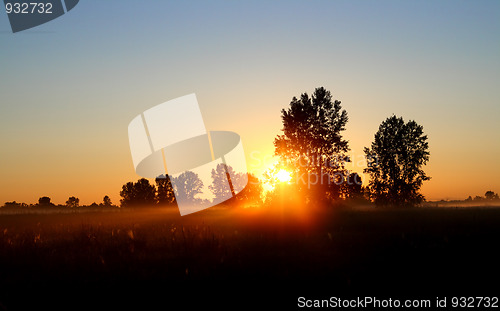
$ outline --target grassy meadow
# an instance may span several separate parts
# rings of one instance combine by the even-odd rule
[[[328,297],[338,295],[413,295],[434,297],[441,295],[487,295],[498,291],[500,279],[498,243],[500,235],[500,209],[495,207],[453,208],[421,208],[382,210],[369,207],[344,206],[313,210],[292,210],[281,207],[263,209],[213,208],[181,218],[176,208],[107,209],[73,212],[44,211],[25,213],[0,212],[0,309],[9,310],[33,305],[73,307],[107,304],[111,307],[150,303],[162,306],[178,303],[188,306],[203,305],[257,306],[264,302],[295,309],[298,296]]]

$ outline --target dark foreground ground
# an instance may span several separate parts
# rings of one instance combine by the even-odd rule
[[[244,307],[273,308],[281,310],[297,308],[297,297],[302,296],[312,299],[328,299],[332,296],[346,298],[360,296],[427,298],[435,300],[437,296],[500,296],[500,208],[381,210],[361,210],[341,209],[309,213],[304,211],[261,211],[212,209],[180,218],[177,209],[144,209],[63,214],[59,213],[9,215],[0,213],[0,310],[61,308],[71,310],[80,307],[95,309],[149,309],[167,310],[179,306],[186,310],[195,307],[205,308],[228,307],[238,310]]]

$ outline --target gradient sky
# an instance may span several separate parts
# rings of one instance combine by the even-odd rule
[[[291,98],[323,86],[342,102],[350,117],[345,135],[350,141],[354,162],[353,171],[363,170],[362,149],[370,144],[380,123],[392,114],[417,121],[428,135],[431,155],[426,171],[433,178],[421,188],[427,199],[463,199],[470,195],[484,195],[486,190],[500,191],[500,1],[165,1],[83,0],[72,11],[53,21],[27,31],[12,34],[5,11],[0,13],[0,203],[13,200],[30,203],[47,194],[56,203],[64,203],[70,195],[79,197],[82,204],[99,203],[108,194],[114,203],[119,203],[119,191],[125,182],[139,179],[133,167],[128,144],[127,125],[138,113],[163,102],[190,93],[196,92],[207,130],[233,130],[241,135],[249,169],[258,173],[264,169],[263,160],[273,153],[273,139],[281,130],[280,110],[288,106]]]

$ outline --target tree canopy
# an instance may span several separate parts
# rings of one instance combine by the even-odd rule
[[[156,190],[155,186],[150,184],[148,180],[144,178],[140,178],[136,183],[128,182],[122,186],[122,190],[120,191],[120,195],[122,198],[120,201],[122,207],[136,206],[145,205],[152,205],[156,203]]]
[[[362,199],[364,194],[363,192],[362,181],[361,177],[357,173],[353,172],[348,175],[345,181],[342,185],[342,191],[345,199]]]
[[[77,198],[73,196],[71,196],[71,198],[70,196],[66,202],[66,206],[71,208],[75,208],[79,206],[79,200],[80,202],[79,198]]]
[[[111,207],[113,205],[109,196],[107,195],[106,194],[103,198],[103,203],[101,204],[105,207]]]
[[[199,203],[200,199],[195,196],[203,192],[203,182],[195,172],[190,171],[186,171],[181,174],[173,179],[173,183],[175,187],[177,201],[187,202],[194,203]]]
[[[498,194],[493,192],[493,191],[490,190],[485,193],[485,198],[488,200],[497,200],[499,199],[499,195]]]
[[[248,180],[247,184],[243,190],[236,195],[236,200],[244,203],[253,204],[262,204],[262,197],[263,189],[262,184],[258,178],[254,175],[248,172]]]
[[[155,179],[157,190],[156,199],[159,205],[173,205],[175,202],[175,196],[174,191],[169,175],[161,175]]]
[[[281,110],[283,125],[283,135],[278,135],[274,142],[276,155],[280,157],[281,164],[293,171],[292,175],[300,191],[309,190],[310,197],[328,195],[332,197],[337,197],[339,187],[335,187],[338,180],[344,178],[345,172],[344,164],[350,160],[346,153],[350,150],[347,141],[342,137],[348,118],[346,110],[342,110],[341,101],[333,100],[331,93],[322,87],[318,87],[311,96],[304,92],[299,98],[293,97],[289,108]],[[309,178],[314,175],[314,179]]]
[[[51,198],[46,196],[45,196],[38,198],[38,205],[41,206],[53,206],[55,205],[51,202]]]
[[[211,175],[212,183],[209,187],[210,191],[214,194],[216,200],[225,200],[234,196],[235,195],[234,191],[233,182],[230,176],[234,176],[236,175],[232,167],[228,165],[222,163],[217,165],[216,169],[212,169]]]
[[[421,203],[425,198],[419,191],[423,182],[430,179],[424,171],[423,167],[429,159],[427,136],[423,132],[423,127],[412,120],[405,123],[402,117],[391,116],[381,123],[370,148],[365,147],[364,151],[367,159],[367,167],[364,172],[370,175],[369,189],[370,195],[377,205],[402,206],[411,206]]]

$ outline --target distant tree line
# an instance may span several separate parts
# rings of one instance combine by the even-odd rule
[[[204,203],[206,199],[202,199],[197,195],[202,194],[203,182],[195,172],[187,171],[174,178],[174,183],[172,183],[170,175],[160,175],[155,180],[155,184],[150,183],[148,179],[142,178],[135,182],[128,182],[122,186],[120,193],[121,198],[120,203],[121,207],[149,206],[177,206],[177,199],[195,204],[200,203]],[[226,203],[240,203],[257,205],[262,202],[262,186],[259,180],[255,175],[248,173],[247,178],[248,182],[245,188],[236,194],[232,186],[239,184],[243,178],[242,173],[235,173],[231,167],[224,164],[219,164],[216,168],[212,170],[212,182],[208,187],[213,196],[214,200],[219,200],[229,198]],[[231,185],[228,189],[226,180]],[[173,184],[175,184],[175,191]]]
[[[5,202],[3,206],[5,208],[74,208],[107,208],[118,207],[112,203],[110,198],[107,194],[103,199],[103,201],[99,204],[95,203],[95,202],[89,205],[80,205],[80,201],[79,198],[73,196],[69,197],[65,204],[57,204],[57,205],[52,202],[50,197],[46,196],[40,197],[37,204],[30,204],[13,201],[9,202]]]
[[[488,190],[487,192],[486,190],[484,197],[480,196],[475,196],[473,199],[472,196],[470,196],[465,200],[466,202],[477,201],[499,201],[500,199],[498,193],[496,193],[490,190]]]

